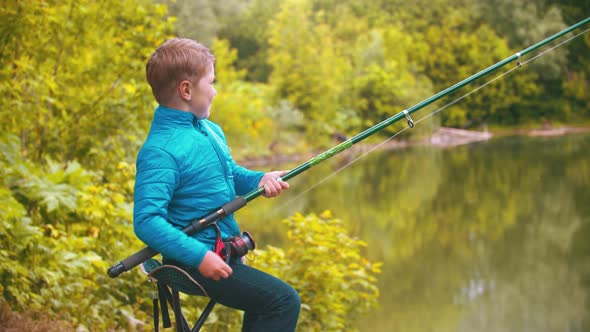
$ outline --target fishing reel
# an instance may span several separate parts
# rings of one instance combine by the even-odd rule
[[[230,253],[232,257],[240,258],[244,256],[251,250],[255,250],[255,242],[253,238],[249,232],[244,232],[240,235],[237,235],[227,239],[223,242],[230,246]]]

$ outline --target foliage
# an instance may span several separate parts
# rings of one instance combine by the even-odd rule
[[[1,251],[0,260],[3,298],[20,310],[27,308],[43,309],[79,325],[101,329],[116,323],[104,317],[117,319],[116,325],[121,327],[127,324],[124,319],[150,321],[145,316],[147,302],[138,295],[140,279],[132,274],[109,282],[104,272],[112,262],[140,248],[127,246],[134,241],[130,223],[131,213],[126,197],[130,195],[133,169],[124,164],[119,164],[120,176],[115,183],[96,185],[94,175],[75,164],[66,165],[49,162],[47,167],[42,169],[30,169],[31,164],[20,158],[18,152],[18,139],[12,137],[2,140],[12,142],[2,147],[3,185],[0,208],[4,217],[0,226],[0,237],[7,246]],[[321,217],[296,215],[288,221],[290,228],[289,238],[293,246],[286,249],[270,248],[258,255],[254,264],[286,280],[301,292],[306,309],[302,315],[301,324],[312,330],[337,330],[349,324],[376,304],[377,294],[375,274],[379,273],[379,264],[370,263],[361,256],[362,242],[348,237],[339,220],[333,219],[327,211]],[[212,330],[239,325],[239,313],[226,308],[218,310],[210,321]],[[119,316],[110,315],[113,307],[118,308]],[[14,168],[7,167],[10,162]]]
[[[281,4],[284,0],[251,0],[243,10],[240,15],[226,19],[227,23],[224,28],[219,31],[219,38],[230,40],[230,44],[238,50],[238,58],[236,62],[236,66],[247,71],[247,80],[255,82],[267,82],[272,68],[268,62],[269,51],[269,45],[268,40],[270,32],[269,25],[272,19],[278,12]]]
[[[270,29],[271,33],[269,41],[271,47],[268,61],[273,68],[269,82],[276,91],[277,100],[287,99],[304,114],[308,136],[315,137],[318,144],[325,143],[330,135],[343,129],[333,127],[331,117],[342,108],[342,97],[345,90],[345,84],[350,66],[346,58],[342,57],[342,52],[343,47],[333,34],[329,25],[322,22],[323,13],[311,14],[310,6],[303,1],[286,1],[281,5],[281,10],[271,24]]]
[[[0,8],[0,230],[0,290],[3,300],[15,310],[45,311],[83,329],[102,330],[113,329],[130,330],[148,320],[149,300],[138,286],[144,281],[137,272],[112,280],[104,273],[110,265],[142,248],[131,229],[134,166],[132,162],[146,134],[155,104],[144,78],[145,61],[155,47],[173,34],[197,38],[210,45],[217,58],[218,95],[213,105],[212,119],[222,124],[236,159],[272,153],[289,153],[329,144],[332,133],[352,134],[390,116],[580,19],[588,12],[588,4],[570,0],[546,1],[384,0],[371,1],[347,0],[157,1],[144,0],[68,1],[5,1]],[[377,293],[374,279],[379,265],[367,262],[361,255],[363,244],[346,236],[340,222],[328,215],[296,215],[289,219],[291,247],[262,250],[255,264],[276,273],[297,287],[305,303],[300,326],[314,330],[340,329],[345,318],[354,320],[375,304]],[[472,126],[482,123],[521,124],[549,121],[572,123],[589,117],[589,33],[496,82],[441,114],[441,125]],[[407,215],[434,196],[448,174],[433,171],[436,159],[423,165],[423,173],[437,175],[412,178],[412,164],[401,170],[409,188],[424,193],[424,200],[396,208],[385,202],[374,215],[386,210],[395,221],[397,235],[418,234],[417,242],[388,244],[391,256],[404,262],[425,244],[439,239],[448,246],[469,235],[442,231],[435,238],[435,227]],[[501,207],[506,224],[493,228],[494,211],[473,218],[466,231],[498,236],[516,220],[510,201]],[[208,323],[208,329],[233,329],[239,325],[239,314],[219,309]],[[443,211],[450,219],[463,220],[470,211]],[[514,179],[511,186],[486,185],[502,192],[518,186]],[[330,190],[322,201],[332,201],[339,190]],[[469,256],[468,247],[455,245],[460,255]],[[357,185],[365,178],[349,177],[347,183]],[[383,180],[376,190],[383,193],[389,189]],[[358,216],[346,215],[344,219],[351,224]],[[382,132],[389,135],[400,127],[392,127]],[[345,256],[332,261],[334,251]],[[457,164],[469,156],[459,154]],[[482,193],[481,200],[493,199]],[[475,179],[465,185],[477,186]]]
[[[505,43],[491,28],[484,24],[477,27],[466,20],[462,10],[455,10],[443,19],[443,28],[430,27],[426,31],[425,37],[429,46],[429,53],[434,55],[426,59],[425,70],[432,79],[438,92],[506,58],[510,51]],[[458,105],[442,113],[443,122],[452,126],[467,126],[486,122],[490,119],[504,119],[507,110],[517,108],[520,102],[526,98],[532,99],[538,97],[538,87],[532,83],[536,75],[528,71],[521,71],[507,79],[497,80]],[[461,96],[499,75],[502,72],[493,74],[479,82],[472,84],[468,90],[454,94],[451,99]]]
[[[362,250],[367,245],[363,241],[350,237],[339,219],[335,219],[328,210],[319,215],[311,214],[305,216],[297,213],[285,221],[289,227],[288,236],[288,244],[285,250],[269,246],[262,254],[257,252],[253,265],[262,269],[288,282],[298,291],[302,300],[302,312],[300,316],[299,329],[306,331],[333,331],[352,330],[358,319],[376,307],[379,292],[376,286],[376,276],[380,271],[381,263],[372,263],[362,256]]]
[[[270,149],[269,147],[271,153],[281,153],[286,154],[295,153],[302,150],[299,146],[305,142],[304,136],[299,133],[299,128],[302,128],[304,124],[304,117],[301,111],[297,109],[287,100],[280,100],[276,106],[268,109],[268,115],[273,123],[272,128],[273,134],[271,138]]]
[[[169,32],[169,22],[161,19],[166,9],[146,1],[140,1],[76,2],[18,1],[8,3],[0,9],[1,54],[0,87],[3,96],[0,100],[1,123],[0,176],[0,238],[3,245],[0,254],[0,276],[2,297],[16,310],[44,311],[59,316],[77,326],[100,330],[110,327],[122,327],[145,317],[141,299],[137,298],[138,274],[107,282],[106,269],[116,260],[132,253],[139,245],[131,229],[131,210],[133,167],[124,161],[134,155],[149,121],[146,111],[154,107],[146,84],[142,84],[145,58]]]
[[[586,33],[572,42],[569,48],[567,71],[567,79],[562,80],[562,90],[568,101],[564,106],[564,112],[569,115],[568,120],[573,121],[580,119],[587,119],[590,114],[590,98],[589,94],[590,88],[590,58],[586,55],[590,45],[590,34]],[[558,1],[566,24],[574,24],[586,18],[590,10],[590,3],[581,3],[576,1],[566,0]]]
[[[395,26],[390,26],[379,29],[375,29],[371,31],[364,43],[359,49],[365,49],[361,58],[357,60],[356,66],[358,70],[357,78],[353,81],[354,90],[358,92],[356,102],[364,120],[364,125],[369,126],[387,118],[431,95],[433,91],[432,83],[428,77],[423,75],[416,57],[411,54],[419,54],[427,51],[427,44],[405,33]],[[385,131],[394,132],[400,129],[399,125]]]
[[[267,129],[271,127],[270,119],[266,113],[269,97],[268,87],[262,84],[243,81],[245,70],[236,70],[233,66],[237,56],[235,49],[230,49],[227,40],[215,40],[212,47],[216,57],[216,89],[221,92],[215,99],[212,109],[211,119],[221,125],[228,137],[228,145],[233,148],[232,153],[233,157],[237,158],[267,151],[267,147],[263,145],[270,140],[272,132]]]
[[[84,1],[67,2],[34,0],[9,2],[0,9],[2,41],[0,52],[0,101],[1,130],[21,137],[21,152],[33,161],[41,161],[47,156],[62,162],[77,160],[82,164],[97,167],[114,163],[121,155],[120,150],[105,156],[104,151],[113,150],[112,139],[124,141],[136,140],[133,135],[147,126],[148,116],[144,111],[151,107],[151,99],[147,84],[142,84],[145,59],[167,34],[168,21],[162,19],[166,9],[145,0],[108,1],[104,2]],[[92,159],[95,152],[101,156],[102,164],[97,166]]]
[[[237,19],[241,16],[248,2],[237,0],[213,1],[215,0],[192,0],[188,1],[178,0],[156,0],[156,2],[164,4],[168,7],[170,15],[174,18],[174,27],[177,36],[195,39],[206,45],[211,46],[221,30],[228,26],[233,25]]]
[[[477,2],[479,14],[491,25],[495,27],[495,32],[506,39],[509,46],[514,49],[522,49],[554,34],[568,27],[564,24],[560,11],[555,4],[546,1],[502,0]],[[567,51],[565,47],[548,54],[532,64],[541,78],[545,80],[561,76],[566,64]],[[505,19],[511,17],[510,21]]]
[[[115,323],[104,318],[110,316],[113,307],[131,312],[130,301],[136,294],[135,285],[137,278],[119,280],[107,283],[105,271],[112,262],[121,255],[130,254],[134,246],[128,246],[134,239],[130,226],[131,210],[125,198],[130,192],[120,180],[121,185],[109,184],[97,185],[96,174],[86,171],[74,162],[66,165],[50,161],[46,167],[38,168],[18,155],[19,142],[14,136],[2,139],[10,143],[2,145],[0,164],[5,171],[0,178],[2,182],[0,208],[3,217],[0,221],[0,238],[4,244],[0,257],[2,297],[18,309],[46,310],[76,324],[96,328],[111,326]],[[126,324],[122,314],[119,318],[119,324]],[[127,171],[127,176],[134,175]]]
[[[398,0],[362,1],[303,0],[299,1],[252,1],[233,11],[218,10],[214,20],[226,22],[218,33],[237,50],[236,67],[247,69],[246,80],[268,82],[275,93],[272,105],[286,99],[305,116],[304,128],[306,136],[314,138],[316,147],[329,144],[327,137],[335,133],[352,134],[391,116],[503,59],[564,28],[566,18],[571,25],[583,17],[577,14],[585,5],[568,1],[552,3],[543,0],[527,1],[486,1],[444,0],[406,2]],[[468,127],[498,123],[511,125],[544,122],[549,119],[570,122],[586,118],[585,101],[574,90],[586,87],[588,74],[585,57],[581,56],[588,47],[572,45],[573,53],[561,47],[528,64],[525,68],[490,85],[442,113],[441,125],[460,127]],[[397,125],[382,131],[385,135],[398,131],[401,127]],[[448,104],[456,95],[440,101]],[[475,83],[481,85],[492,76]],[[213,8],[215,2],[203,1]],[[187,0],[178,0],[179,3],[191,3]]]

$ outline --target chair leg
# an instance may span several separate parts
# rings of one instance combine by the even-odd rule
[[[179,295],[179,292],[173,289],[169,289],[164,285],[160,291],[162,296],[171,304],[172,308],[175,318],[175,326],[177,332],[197,332],[201,329],[210,313],[211,313],[216,303],[216,300],[211,299],[201,314],[192,330],[190,328],[182,312]],[[165,302],[163,301],[162,309],[166,308]],[[170,322],[168,319],[168,325],[165,324],[164,327],[170,326]],[[166,312],[166,316],[168,316]]]
[[[191,331],[192,332],[198,332],[201,328],[205,322],[208,316],[211,312],[216,303],[216,301],[212,299],[211,299],[203,311],[195,325]]]
[[[172,304],[175,317],[175,323],[177,332],[190,332],[190,329],[183,314],[182,313],[179,296],[179,292],[173,289],[172,294]]]

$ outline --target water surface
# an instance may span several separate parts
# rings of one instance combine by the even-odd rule
[[[271,244],[280,246],[285,240],[286,227],[279,221],[297,212],[308,213],[329,210],[346,224],[351,234],[370,244],[364,254],[372,261],[384,262],[383,271],[379,276],[380,306],[365,319],[355,324],[361,331],[548,331],[590,331],[590,134],[547,138],[507,137],[447,149],[431,146],[417,146],[400,150],[374,151],[332,177],[327,177],[355,157],[346,152],[323,163],[290,181],[292,188],[280,197],[272,200],[259,198],[237,213],[242,229],[253,232],[260,247]]]

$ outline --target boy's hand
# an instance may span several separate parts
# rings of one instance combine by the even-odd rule
[[[205,277],[215,280],[224,279],[228,278],[233,272],[230,266],[223,261],[218,255],[211,251],[208,251],[204,257],[201,263],[198,267],[199,272]]]
[[[259,183],[258,187],[264,187],[265,192],[262,196],[269,198],[274,197],[280,195],[283,189],[289,189],[289,184],[281,179],[281,176],[287,173],[289,171],[276,171],[270,172],[265,174],[261,179]]]

